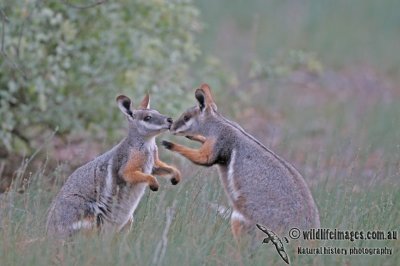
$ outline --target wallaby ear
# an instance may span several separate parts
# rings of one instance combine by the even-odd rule
[[[215,111],[217,111],[217,107],[214,101],[212,96],[210,87],[206,84],[202,84],[195,92],[195,96],[198,102],[199,102],[199,106],[202,111],[209,108]]]
[[[116,101],[118,104],[118,106],[122,112],[126,115],[131,117],[132,115],[131,105],[131,101],[130,98],[124,95],[120,95],[116,97]]]
[[[195,93],[195,97],[197,100],[199,104],[200,110],[203,111],[205,107],[205,98],[204,94],[201,90],[197,89],[196,89]]]
[[[147,93],[141,102],[139,108],[144,109],[149,109],[150,107],[150,97],[148,93]]]

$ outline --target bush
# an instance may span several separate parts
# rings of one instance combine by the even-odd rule
[[[36,140],[42,136],[44,132],[58,128],[58,135],[86,129],[97,135],[103,131],[112,129],[117,122],[114,100],[117,93],[126,93],[134,98],[136,104],[145,92],[150,92],[160,111],[170,113],[180,108],[184,87],[190,88],[188,77],[189,63],[195,61],[198,51],[193,37],[199,28],[198,12],[188,0],[159,1],[137,0],[108,1],[86,9],[75,8],[69,4],[82,3],[82,1],[63,1],[53,0],[41,1],[7,0],[4,6],[0,6],[4,35],[0,65],[0,149],[13,153],[31,152]]]

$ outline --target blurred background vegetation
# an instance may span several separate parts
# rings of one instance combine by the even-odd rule
[[[2,8],[4,21],[3,26],[4,35],[0,77],[1,91],[1,148],[11,152],[30,154],[36,147],[35,140],[40,139],[46,130],[57,130],[57,135],[65,135],[84,130],[89,130],[103,137],[113,133],[121,121],[115,119],[114,100],[117,93],[128,93],[138,100],[146,92],[151,92],[155,98],[163,99],[160,103],[162,109],[170,112],[179,108],[179,102],[169,100],[183,96],[182,88],[187,87],[189,64],[194,61],[199,52],[194,40],[195,34],[199,27],[198,10],[188,3],[180,1],[165,2],[161,1],[111,1],[92,8],[72,8],[73,1],[22,1],[7,1]]]
[[[115,104],[115,96],[120,93],[129,94],[137,104],[145,92],[151,92],[152,107],[175,118],[185,109],[194,104],[193,89],[204,81],[210,84],[220,111],[240,124],[249,132],[297,167],[310,186],[320,210],[322,226],[346,229],[399,229],[400,215],[397,203],[400,198],[400,56],[398,50],[400,39],[400,0],[344,0],[252,0],[191,1],[185,0],[84,1],[80,0],[3,0],[0,4],[0,191],[6,191],[0,204],[0,252],[7,265],[46,264],[51,260],[51,242],[32,247],[29,241],[42,235],[46,210],[51,200],[71,171],[114,145],[125,135],[125,123]],[[271,247],[262,246],[251,259],[245,249],[239,254],[229,231],[229,223],[207,207],[208,202],[227,204],[215,170],[195,167],[184,160],[160,149],[163,158],[181,168],[185,179],[177,188],[161,181],[164,189],[159,193],[148,194],[137,210],[137,224],[132,234],[122,236],[118,244],[81,239],[76,250],[67,250],[66,264],[124,264],[133,260],[141,264],[260,264],[281,262]],[[397,265],[400,261],[399,251],[390,257],[372,256],[349,257],[345,256],[296,256],[294,248],[289,255],[296,264]],[[175,209],[175,217],[169,232],[169,243],[163,261],[156,253],[168,210]],[[332,241],[324,245],[349,247],[355,245],[362,247],[387,246],[399,250],[399,241],[340,243]],[[89,258],[85,254],[98,254]]]
[[[194,5],[189,1],[102,1],[86,4],[81,1],[17,1],[5,0],[1,7],[2,22],[0,88],[0,155],[4,162],[15,155],[28,157],[47,141],[44,137],[54,132],[63,145],[68,145],[67,138],[88,139],[81,134],[89,134],[92,142],[111,143],[120,137],[121,117],[115,110],[114,97],[119,93],[125,93],[138,100],[146,92],[150,92],[160,111],[172,114],[178,113],[191,97],[190,91],[201,82],[209,82],[214,89],[232,97],[228,99],[254,105],[254,100],[262,107],[275,96],[263,81],[268,81],[270,86],[291,76],[297,82],[323,82],[321,92],[330,87],[339,90],[349,90],[352,84],[337,84],[352,79],[361,79],[360,91],[377,90],[387,85],[386,77],[398,82],[400,59],[395,52],[400,39],[399,28],[398,1],[387,0],[382,4],[371,0],[354,2],[342,1],[254,1],[245,6],[243,1],[200,1]],[[229,110],[235,116],[244,112],[236,107]],[[384,76],[383,81],[372,80],[378,76]]]

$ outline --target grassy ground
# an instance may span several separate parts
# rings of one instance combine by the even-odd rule
[[[316,93],[303,92],[301,98],[288,97],[300,86],[293,87],[283,82],[277,85],[271,85],[269,93],[265,95],[258,93],[253,105],[244,110],[247,115],[236,117],[244,127],[297,166],[304,175],[310,186],[320,210],[321,221],[323,228],[335,228],[345,230],[398,230],[400,222],[398,203],[400,199],[399,179],[400,175],[399,128],[399,109],[395,98],[391,100],[379,99],[368,104],[361,94],[348,94],[343,101],[331,96],[319,97],[320,101],[306,101]],[[136,221],[130,233],[122,233],[112,240],[93,237],[78,238],[73,245],[64,248],[63,262],[67,265],[145,265],[152,264],[169,265],[188,264],[225,265],[248,265],[283,264],[272,245],[260,245],[252,256],[247,248],[239,249],[231,235],[229,221],[224,219],[207,206],[209,202],[227,205],[224,193],[219,182],[216,170],[193,166],[161,149],[162,155],[166,161],[179,165],[185,177],[183,183],[175,187],[161,179],[162,189],[157,193],[147,192],[136,212]],[[43,236],[46,211],[51,201],[63,182],[65,173],[59,170],[49,174],[42,172],[32,173],[23,195],[15,188],[2,196],[0,210],[1,220],[0,243],[0,254],[2,265],[43,265],[53,262],[55,247],[46,240],[30,241]],[[394,255],[320,256],[297,255],[297,246],[308,247],[310,243],[291,240],[287,247],[292,264],[334,265],[338,264],[357,265],[396,265],[400,262],[399,241],[358,240],[352,241],[320,241],[316,246],[343,247],[387,247],[393,249]],[[229,109],[229,103],[223,102],[218,106],[222,111]],[[265,125],[253,121],[258,116],[265,117]],[[267,130],[270,123],[274,124],[279,133]],[[170,228],[165,233],[168,217],[172,218]],[[257,111],[264,101],[264,115]],[[267,129],[265,134],[260,130],[260,126]],[[57,181],[50,185],[49,179]]]
[[[83,237],[76,240],[73,245],[63,248],[64,253],[63,262],[67,265],[147,265],[151,264],[172,265],[197,265],[201,264],[212,265],[239,265],[241,261],[246,265],[282,264],[273,247],[268,245],[259,246],[251,258],[246,248],[238,252],[237,247],[230,233],[229,223],[205,206],[209,202],[224,202],[224,196],[214,172],[210,170],[201,170],[194,176],[187,175],[187,180],[178,187],[174,188],[164,182],[162,191],[158,193],[147,193],[137,210],[136,223],[130,233],[123,233],[111,240],[94,237]],[[57,191],[58,185],[46,192],[47,187],[40,181],[44,177],[39,174],[33,180],[30,187],[25,194],[10,192],[2,199],[2,228],[0,238],[0,252],[2,265],[48,265],[54,260],[55,246],[43,239],[31,243],[30,240],[42,237],[45,214],[51,197]],[[356,185],[352,182],[343,180],[331,186],[326,183],[312,188],[320,209],[322,225],[328,228],[338,228],[350,230],[398,230],[399,218],[397,203],[400,199],[399,187],[380,184],[354,193]],[[370,255],[348,256],[299,256],[295,254],[297,246],[307,247],[311,244],[292,240],[287,246],[291,260],[294,265],[302,264],[333,265],[339,264],[358,265],[395,265],[399,263],[399,241],[330,241],[317,243],[317,245],[335,247],[381,247],[386,246],[394,249],[395,254],[390,256]],[[170,209],[174,210],[172,223],[167,235],[168,243],[162,244],[167,215]],[[165,254],[161,251],[165,247]]]
[[[319,54],[325,69],[318,74],[300,70],[274,80],[249,84],[244,93],[236,94],[234,89],[226,88],[216,91],[216,100],[222,113],[236,120],[248,131],[296,166],[304,176],[312,191],[320,211],[322,227],[346,230],[399,230],[400,220],[399,204],[400,198],[400,90],[388,78],[399,72],[399,57],[395,55],[394,44],[399,43],[398,24],[398,1],[379,2],[366,0],[348,6],[347,1],[336,1],[337,5],[323,1],[302,1],[303,5],[290,1],[258,1],[244,5],[239,1],[204,1],[199,4],[207,27],[201,45],[207,51],[213,51],[221,57],[225,66],[239,69],[252,57],[261,57],[266,60],[281,50],[306,48]],[[130,233],[125,232],[112,239],[93,237],[78,237],[73,244],[62,248],[62,261],[68,265],[284,265],[271,244],[260,245],[251,256],[248,248],[238,247],[231,235],[229,220],[224,219],[208,206],[210,202],[228,205],[215,168],[196,167],[160,148],[164,161],[175,163],[183,171],[184,181],[175,188],[160,178],[161,188],[157,193],[147,191],[136,212],[135,223]],[[45,265],[54,263],[55,245],[42,238],[47,208],[69,173],[62,167],[50,172],[44,166],[36,172],[26,174],[31,177],[28,181],[20,180],[25,188],[22,194],[18,185],[0,197],[0,265]],[[286,245],[292,265],[400,265],[400,240],[388,240],[322,241],[313,244],[291,239]],[[311,245],[333,247],[387,247],[392,249],[393,255],[355,255],[351,256],[331,255],[297,255],[297,246],[307,247]],[[254,15],[258,13],[259,18],[256,42],[252,49],[251,30],[254,26]],[[240,38],[231,39],[231,34],[239,34]],[[364,69],[364,63],[373,66]],[[230,35],[221,34],[227,30]],[[170,218],[170,227],[166,226]]]
[[[220,1],[204,0],[198,2],[206,29],[199,40],[203,50],[212,52],[226,62],[232,69],[240,69],[247,63],[249,58],[256,58],[266,60],[272,60],[280,52],[285,53],[289,50],[303,50],[317,53],[320,58],[331,66],[343,67],[356,64],[372,66],[389,75],[393,78],[398,78],[400,71],[400,57],[395,55],[400,39],[399,29],[400,23],[400,18],[397,11],[400,7],[400,2],[396,0],[384,0],[379,2],[372,0],[337,1],[319,0],[289,1],[271,0],[267,1],[259,0],[248,2],[241,0],[224,0]]]

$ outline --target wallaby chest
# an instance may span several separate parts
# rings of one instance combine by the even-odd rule
[[[154,154],[156,146],[151,143],[146,143],[138,147],[131,147],[122,151],[121,154],[121,160],[117,159],[118,155],[109,160],[107,164],[107,173],[104,182],[101,196],[96,205],[99,214],[103,215],[107,219],[104,219],[104,226],[112,226],[116,225],[118,229],[128,222],[137,206],[145,191],[147,184],[145,183],[129,183],[124,180],[123,175],[129,174],[129,172],[140,171],[147,174],[151,174],[154,163]]]
[[[155,148],[155,144],[153,145],[148,145],[144,146],[142,151],[140,151],[143,155],[143,160],[142,171],[147,174],[150,174],[152,171],[154,164],[155,160],[154,156],[156,147]]]
[[[133,171],[140,171],[147,174],[151,174],[154,164],[155,160],[154,156],[157,148],[155,142],[151,141],[151,142],[143,144],[137,147],[130,148],[127,152],[127,156],[123,156],[127,159],[119,166],[118,173],[121,178],[125,173]]]
[[[140,164],[136,166],[144,173],[149,174],[152,172],[155,160],[154,156],[155,150],[156,149],[155,145],[147,144],[148,145],[143,145],[138,151],[134,151],[134,155],[133,153],[132,158],[133,161],[130,163],[136,164]],[[137,159],[138,161],[136,162],[133,160]]]

